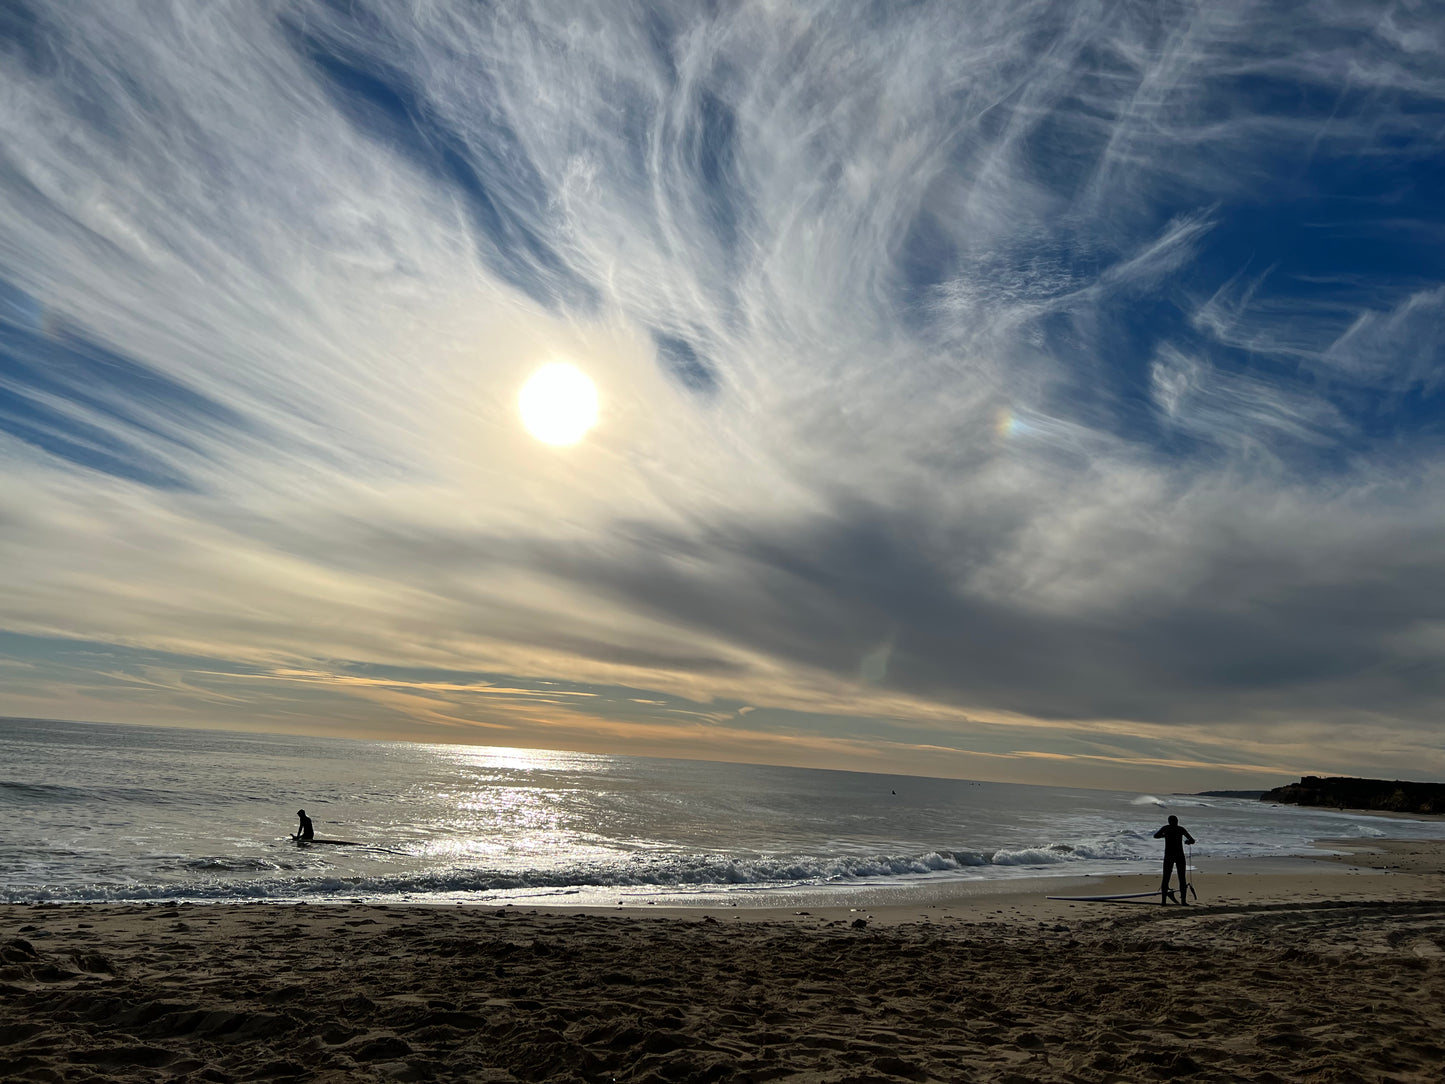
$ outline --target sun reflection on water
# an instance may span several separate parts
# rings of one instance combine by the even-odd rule
[[[576,866],[615,860],[621,852],[616,842],[597,835],[596,804],[607,796],[577,778],[615,770],[619,758],[595,754],[515,748],[433,745],[425,747],[438,763],[441,778],[413,789],[414,804],[429,811],[429,829],[415,840],[416,853],[456,869],[482,868],[500,872],[510,869]]]

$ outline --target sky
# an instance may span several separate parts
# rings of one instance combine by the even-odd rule
[[[0,715],[596,751],[1127,789],[1265,788],[1309,772],[1445,780],[1445,11],[1426,3],[938,2],[481,3],[474,0],[7,0],[0,8]],[[540,440],[519,406],[530,377],[555,364],[595,393],[595,407],[542,396],[541,412],[574,431]]]

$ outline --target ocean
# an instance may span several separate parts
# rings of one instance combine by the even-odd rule
[[[1241,799],[1133,793],[566,752],[0,719],[0,901],[453,902],[507,904],[776,906],[902,902],[910,893],[1017,878],[1132,873],[1157,877],[1162,846],[1151,835],[1172,812],[1199,841],[1192,851],[1202,879],[1213,859],[1309,854],[1313,839],[1445,836],[1442,823],[1297,808]],[[297,845],[288,838],[305,807],[320,838],[351,841],[357,846]]]

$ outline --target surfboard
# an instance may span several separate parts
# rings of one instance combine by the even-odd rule
[[[352,840],[296,840],[296,843],[327,843],[334,847],[363,847],[367,844],[356,843]]]
[[[315,838],[305,839],[292,836],[292,840],[298,844],[313,844],[347,846],[363,846],[360,842],[320,838]]]
[[[1121,900],[1161,896],[1161,892],[1156,890],[1149,892],[1142,892],[1119,894],[1078,896],[1047,896],[1046,899],[1064,901],[1081,902]],[[1170,892],[1171,899],[1174,894]]]
[[[409,858],[409,853],[372,844],[368,844],[360,842],[321,838],[301,839],[293,835],[287,839],[299,846],[305,846],[313,844],[360,847],[365,850],[396,855]]]

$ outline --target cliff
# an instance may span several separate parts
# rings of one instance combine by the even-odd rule
[[[1445,813],[1445,783],[1424,783],[1339,777],[1303,776],[1300,781],[1264,792],[1260,800],[1300,805],[1424,814]]]

